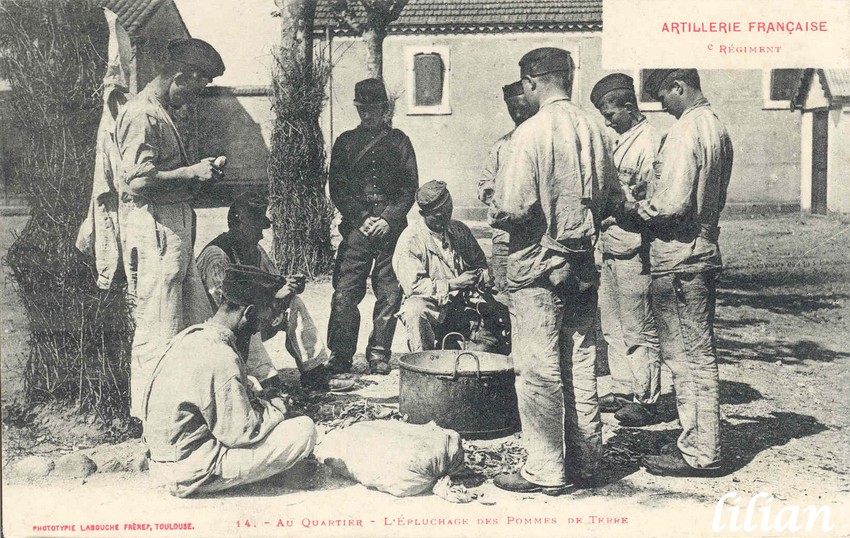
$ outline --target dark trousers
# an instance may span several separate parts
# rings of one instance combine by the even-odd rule
[[[381,239],[367,237],[356,229],[345,234],[337,253],[333,278],[334,291],[332,299],[327,341],[332,355],[343,360],[350,360],[356,351],[360,321],[359,304],[365,296],[367,278],[371,275],[372,289],[377,299],[373,312],[373,327],[366,350],[367,358],[389,358],[397,321],[396,315],[399,310],[402,298],[402,292],[391,264],[393,253],[398,235]]]

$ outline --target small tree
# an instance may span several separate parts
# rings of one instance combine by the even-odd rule
[[[326,59],[320,57],[314,64],[312,35],[316,0],[275,0],[281,20],[281,46],[277,52],[272,85],[272,104],[274,119],[269,165],[269,202],[273,225],[273,245],[274,257],[280,270],[286,273],[304,272],[312,276],[328,272],[333,260],[330,229],[334,208],[325,193],[326,182],[324,141],[319,119],[326,96],[325,91],[329,69]]]
[[[337,0],[333,5],[332,10],[338,14],[342,24],[346,25],[362,35],[367,47],[367,70],[370,77],[375,78],[383,78],[383,42],[387,35],[389,25],[399,17],[408,0]]]
[[[102,105],[101,81],[104,75],[108,33],[102,11],[89,2],[73,0],[1,0],[0,5],[0,71],[10,82],[12,107],[16,115],[11,123],[24,143],[19,166],[14,171],[25,187],[32,216],[5,256],[28,319],[30,348],[24,378],[27,402],[56,400],[76,403],[105,417],[126,414],[131,326],[123,290],[101,291],[97,289],[94,266],[75,248],[76,233],[88,206],[94,166],[95,139]]]

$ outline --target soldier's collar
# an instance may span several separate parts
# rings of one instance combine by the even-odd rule
[[[570,98],[567,96],[554,96],[549,98],[548,98],[541,103],[540,104],[540,108],[543,108],[545,106],[555,102],[561,101],[565,101],[570,102]]]
[[[210,329],[217,332],[221,337],[224,342],[230,345],[235,348],[236,344],[236,335],[231,329],[220,323],[211,318],[205,324],[210,327]]]
[[[710,104],[706,98],[702,97],[682,113],[682,117],[690,112],[699,108],[706,107],[710,106]]]

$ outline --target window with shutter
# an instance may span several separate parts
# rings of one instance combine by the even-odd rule
[[[775,101],[788,101],[792,98],[803,71],[802,69],[775,69],[770,71],[770,92],[769,99]]]
[[[407,115],[440,115],[451,114],[450,99],[450,76],[451,64],[449,55],[450,51],[449,46],[429,44],[431,45],[409,46],[405,48]]]
[[[764,105],[765,109],[790,109],[790,101],[793,97],[802,76],[803,69],[773,69],[771,70],[764,70],[762,74],[762,90]]]
[[[443,84],[444,72],[444,64],[440,55],[436,53],[419,53],[414,56],[414,68],[415,102],[416,106],[436,106],[442,103]]]

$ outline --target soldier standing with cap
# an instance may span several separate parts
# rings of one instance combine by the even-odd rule
[[[120,178],[117,182],[122,206],[121,240],[123,256],[128,278],[128,290],[134,302],[135,333],[133,338],[131,364],[131,416],[140,417],[139,399],[149,376],[150,362],[156,358],[169,339],[187,326],[204,321],[212,314],[196,268],[193,253],[195,215],[190,203],[197,184],[219,178],[221,171],[210,157],[193,164],[189,163],[182,139],[167,109],[192,104],[212,79],[223,74],[224,66],[220,56],[210,44],[197,39],[182,39],[168,44],[169,59],[150,83],[126,104],[116,120],[116,141],[120,157]]]
[[[528,457],[520,472],[497,476],[494,485],[510,491],[555,493],[569,484],[590,484],[601,456],[602,428],[598,405],[595,372],[595,325],[597,306],[597,274],[593,254],[598,218],[605,200],[605,190],[617,180],[608,143],[596,121],[570,101],[574,68],[569,52],[556,48],[540,48],[527,53],[520,61],[522,85],[530,106],[538,112],[514,131],[506,160],[499,170],[490,215],[492,225],[511,233],[507,277],[511,308],[512,345],[519,410]]]
[[[189,327],[176,336],[155,363],[140,405],[145,426],[145,442],[150,454],[151,472],[178,497],[185,497],[195,493],[216,492],[259,481],[285,471],[312,453],[317,434],[313,421],[305,416],[286,420],[286,406],[281,398],[261,398],[251,392],[247,385],[246,360],[239,347],[254,334],[274,326],[281,314],[273,305],[285,283],[283,278],[248,266],[232,265],[227,268],[222,285],[222,300],[214,316],[205,323]]]
[[[648,242],[642,231],[642,221],[633,222],[620,213],[602,220],[602,266],[599,296],[602,330],[608,345],[609,364],[613,363],[612,377],[623,370],[629,373],[626,383],[631,401],[623,402],[612,394],[599,398],[602,411],[616,411],[615,417],[623,426],[643,426],[657,422],[655,405],[660,394],[660,362],[658,336],[651,310]],[[654,178],[654,163],[660,140],[655,131],[638,108],[632,78],[626,74],[614,73],[600,79],[592,90],[590,99],[605,119],[606,125],[614,129],[619,135],[614,144],[613,159],[619,175],[620,199],[636,200],[644,197],[648,183]]]
[[[511,130],[496,141],[491,148],[478,182],[478,197],[481,202],[489,205],[493,196],[495,185],[495,180],[500,166],[504,161],[510,139],[514,131]],[[496,289],[501,293],[506,293],[506,273],[509,239],[509,233],[494,227],[492,235],[492,257],[491,262],[494,275]],[[503,96],[510,116],[517,127],[532,115],[524,95],[521,81],[519,81],[503,86]]]
[[[651,234],[650,253],[653,310],[658,327],[662,358],[672,371],[679,418],[683,430],[677,441],[662,448],[662,455],[643,457],[643,463],[650,473],[662,475],[699,476],[716,474],[720,466],[719,380],[713,327],[716,301],[716,276],[722,267],[718,238],[719,234],[718,220],[724,206],[733,163],[733,147],[728,132],[703,95],[699,74],[695,69],[661,69],[650,72],[646,84],[647,91],[661,101],[663,108],[677,119],[665,138],[659,153],[656,173],[645,200],[625,204],[628,210],[646,222]]]
[[[400,233],[407,225],[407,214],[413,204],[419,180],[415,154],[409,138],[401,130],[390,128],[385,118],[388,108],[388,98],[383,82],[378,79],[366,79],[355,84],[355,105],[361,120],[358,127],[339,136],[333,147],[329,171],[329,193],[342,217],[340,232],[343,238],[337,253],[333,277],[334,293],[332,299],[327,341],[331,354],[329,367],[333,373],[349,372],[357,344],[360,316],[358,306],[366,294],[366,279],[371,275],[376,301],[373,313],[373,326],[366,352],[371,373],[388,374],[391,350],[402,294],[391,264],[393,252]]]

